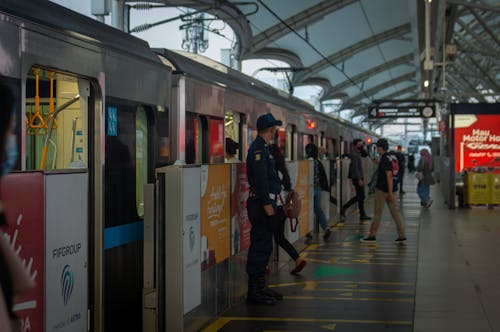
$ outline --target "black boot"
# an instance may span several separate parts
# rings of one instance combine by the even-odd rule
[[[247,302],[257,304],[264,304],[271,305],[275,304],[276,300],[264,292],[260,285],[260,279],[259,281],[260,276],[256,276],[250,277],[249,275],[248,285]]]
[[[259,276],[258,278],[259,286],[262,290],[263,289],[265,294],[273,298],[278,301],[284,300],[283,299],[283,295],[266,286],[265,276]]]

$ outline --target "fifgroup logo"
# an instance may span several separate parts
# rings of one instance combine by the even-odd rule
[[[67,304],[71,296],[73,290],[74,280],[73,274],[70,270],[70,265],[66,264],[63,269],[61,276],[61,281],[60,279],[62,292],[61,294],[63,299],[64,305],[68,305]]]

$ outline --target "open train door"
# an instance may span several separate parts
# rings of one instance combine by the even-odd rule
[[[200,263],[201,243],[200,232],[201,234],[200,210],[201,172],[199,166],[169,166],[156,169],[156,183],[144,185],[145,199],[144,230],[144,278],[143,301],[143,331],[183,331],[184,315],[201,304],[201,267]]]

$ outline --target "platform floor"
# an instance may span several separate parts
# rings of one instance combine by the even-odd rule
[[[449,210],[444,204],[436,186],[432,187],[434,203],[428,210],[422,208],[415,190],[416,181],[409,174],[404,181],[406,194],[400,197],[400,208],[404,216],[408,241],[405,245],[396,245],[394,241],[398,235],[387,208],[385,208],[381,226],[377,235],[377,244],[367,244],[358,242],[369,226],[369,222],[360,223],[355,212],[348,213],[346,221],[334,225],[331,239],[325,243],[321,237],[313,239],[301,253],[309,262],[299,277],[288,274],[294,264],[284,265],[268,277],[270,286],[285,295],[284,300],[273,306],[251,305],[243,302],[229,309],[203,331],[364,331],[451,331],[500,331],[500,266],[497,254],[500,250],[500,210],[475,209],[465,210]],[[373,196],[368,196],[367,211],[373,211]]]

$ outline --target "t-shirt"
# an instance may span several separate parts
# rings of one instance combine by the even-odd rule
[[[392,162],[390,158],[397,158],[393,155],[391,155],[387,153],[386,153],[381,157],[377,171],[377,177],[376,188],[384,192],[388,192],[388,187],[386,171],[391,171],[392,173]],[[397,184],[394,180],[393,183],[393,192],[397,192]]]

